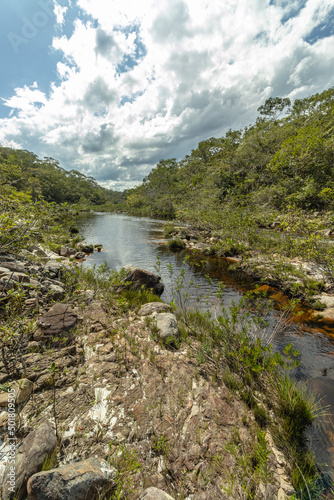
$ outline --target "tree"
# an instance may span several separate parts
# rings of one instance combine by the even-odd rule
[[[290,106],[291,102],[289,98],[269,97],[265,102],[265,103],[258,108],[258,112],[262,115],[272,119],[276,120],[286,107]]]

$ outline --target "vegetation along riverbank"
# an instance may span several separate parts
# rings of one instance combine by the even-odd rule
[[[188,223],[192,227],[177,229],[171,224],[166,224],[166,235],[172,237],[169,245],[173,248],[191,247],[208,254],[235,258],[235,266],[258,279],[259,283],[278,287],[291,297],[306,301],[326,318],[333,319],[334,251],[332,236],[334,232],[333,162],[334,88],[292,103],[288,99],[270,98],[259,109],[259,117],[254,124],[242,130],[229,130],[222,139],[213,138],[200,142],[197,148],[181,160],[161,160],[141,185],[127,192],[126,205],[131,213],[164,217]]]
[[[333,89],[293,104],[288,110],[288,100],[272,99],[259,108],[261,116],[255,125],[243,131],[228,132],[224,138],[205,141],[184,160],[162,160],[140,187],[123,194],[106,191],[77,171],[64,172],[53,159],[40,160],[30,152],[1,148],[0,281],[0,479],[2,498],[43,499],[56,490],[59,499],[71,498],[122,499],[325,499],[334,497],[329,479],[321,475],[307,446],[306,430],[327,411],[307,391],[289,378],[289,368],[298,364],[298,353],[288,345],[280,355],[271,350],[266,319],[270,305],[259,293],[249,294],[239,303],[215,319],[186,307],[182,278],[174,289],[184,304],[177,309],[159,300],[163,286],[156,275],[136,269],[116,273],[105,266],[88,271],[75,264],[93,249],[84,246],[76,228],[75,213],[79,208],[113,208],[178,219],[192,224],[187,229],[166,225],[171,247],[194,246],[201,251],[236,259],[233,264],[258,275],[269,285],[277,284],[293,296],[318,302],[320,293],[332,294],[333,258],[329,235],[333,222],[332,171],[333,147],[330,131],[333,124]],[[283,318],[278,318],[276,328],[284,328]]]

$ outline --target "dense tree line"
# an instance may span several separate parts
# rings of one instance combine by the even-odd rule
[[[319,94],[297,100],[292,104],[288,98],[271,97],[258,108],[259,116],[254,124],[242,130],[229,130],[222,138],[210,138],[199,143],[197,148],[179,162],[174,159],[160,161],[145,179],[141,185],[127,192],[127,208],[132,212],[169,218],[178,217],[192,219],[211,213],[211,217],[231,205],[247,206],[271,210],[284,211],[288,206],[307,211],[334,209],[334,87]]]
[[[35,201],[42,199],[48,202],[75,204],[79,204],[82,206],[101,206],[109,203],[116,204],[122,201],[122,195],[112,190],[109,190],[99,186],[93,177],[88,177],[76,170],[67,171],[63,169],[55,159],[48,157],[41,160],[33,153],[23,150],[17,150],[5,147],[0,147],[0,186],[11,186],[20,192],[24,192],[30,195],[31,199]]]

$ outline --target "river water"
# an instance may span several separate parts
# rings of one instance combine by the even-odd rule
[[[147,218],[129,216],[122,214],[98,213],[82,214],[78,220],[78,227],[88,244],[103,244],[104,251],[96,252],[88,257],[82,265],[89,267],[98,266],[106,262],[113,269],[119,270],[130,265],[160,274],[165,285],[165,290],[161,298],[167,303],[173,298],[180,273],[184,273],[185,292],[189,295],[188,303],[203,311],[209,308],[214,313],[218,313],[222,303],[227,308],[240,299],[245,291],[253,289],[256,283],[241,275],[228,270],[229,264],[225,259],[199,256],[193,256],[184,264],[184,260],[189,253],[185,251],[174,253],[167,248],[163,235],[163,221]],[[292,322],[284,332],[279,332],[271,341],[275,350],[282,351],[286,343],[292,343],[300,352],[300,365],[291,373],[295,378],[304,382],[323,399],[324,404],[329,405],[329,413],[334,414],[334,339],[304,325],[299,325]],[[309,437],[311,446],[321,469],[334,477],[334,417],[328,417],[328,422],[320,424],[312,430]],[[225,286],[221,302],[215,297],[221,282]],[[269,319],[272,325],[277,319],[278,313],[273,312]],[[205,275],[209,275],[211,279],[210,284]]]

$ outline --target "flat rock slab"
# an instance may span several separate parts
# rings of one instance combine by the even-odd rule
[[[102,497],[105,492],[111,490],[117,471],[104,460],[96,457],[89,459],[56,469],[35,474],[29,479],[27,487],[28,493],[30,500],[96,500]]]
[[[15,488],[16,486],[15,499],[20,500],[27,495],[27,482],[30,477],[42,470],[43,463],[46,458],[51,455],[57,445],[57,440],[54,426],[47,420],[46,420],[39,425],[37,429],[29,433],[16,451],[15,458]],[[3,494],[3,500],[8,500],[11,498],[9,490],[4,483]],[[8,477],[11,465],[8,463],[5,471],[4,478]]]
[[[175,500],[170,495],[163,491],[159,489],[154,487],[149,487],[151,488],[146,489],[143,493],[139,498],[138,500]]]
[[[67,305],[63,303],[57,303],[46,313],[41,317],[37,324],[46,336],[67,336],[63,335],[70,332],[76,325],[78,318],[76,313]]]
[[[139,316],[145,316],[150,315],[154,313],[158,313],[169,312],[171,311],[171,306],[165,303],[161,302],[149,302],[151,303],[144,304],[140,309],[138,313]]]

